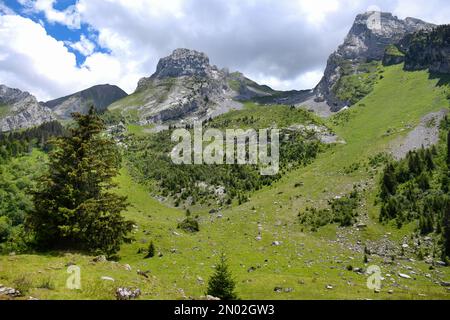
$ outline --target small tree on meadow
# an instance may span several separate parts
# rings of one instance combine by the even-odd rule
[[[222,300],[234,300],[238,299],[238,298],[235,292],[235,283],[232,277],[231,273],[228,268],[226,256],[222,253],[220,257],[220,261],[215,267],[215,271],[209,280],[208,283],[207,295],[213,296]]]

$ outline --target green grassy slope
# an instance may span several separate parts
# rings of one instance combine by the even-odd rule
[[[353,109],[337,116],[340,120],[330,119],[330,125],[348,144],[333,147],[319,156],[314,163],[291,173],[272,186],[257,192],[248,203],[222,212],[223,218],[213,217],[204,211],[200,218],[200,233],[192,235],[176,230],[177,222],[185,217],[182,211],[165,207],[150,197],[146,190],[132,181],[125,170],[119,178],[119,193],[128,195],[132,206],[125,215],[135,220],[139,228],[135,236],[137,241],[123,246],[119,262],[92,263],[92,257],[68,253],[33,255],[0,256],[0,284],[13,285],[15,280],[23,275],[32,282],[29,294],[37,298],[64,299],[113,299],[115,288],[121,286],[137,286],[144,292],[142,299],[180,299],[185,295],[197,298],[205,293],[207,280],[221,250],[229,254],[230,267],[237,281],[237,295],[245,299],[450,299],[450,293],[432,281],[450,279],[450,269],[428,270],[426,263],[415,261],[398,261],[393,265],[383,264],[380,258],[372,256],[369,264],[379,264],[385,279],[381,293],[376,294],[366,288],[367,277],[347,270],[345,266],[364,267],[363,253],[350,250],[348,245],[338,244],[336,235],[346,233],[349,242],[373,240],[386,236],[397,242],[414,227],[398,230],[390,226],[380,226],[375,219],[370,220],[366,232],[328,226],[313,234],[297,223],[297,212],[309,205],[319,206],[334,196],[347,193],[358,182],[367,184],[367,198],[363,209],[372,217],[377,217],[377,208],[372,205],[375,193],[374,182],[379,174],[364,169],[364,163],[369,157],[386,150],[389,142],[408,132],[409,124],[417,124],[423,115],[449,106],[442,89],[436,86],[437,80],[430,80],[426,72],[404,73],[399,65],[385,68],[385,77],[376,84],[373,91]],[[64,287],[67,278],[66,265],[70,262],[81,266],[82,291],[70,291]],[[154,240],[157,250],[164,255],[144,261],[144,254],[137,254],[138,248],[146,248],[150,240]],[[398,272],[408,273],[407,267],[414,267],[416,280],[398,278]],[[52,290],[35,288],[50,277],[56,287]],[[345,174],[344,169],[355,163],[362,163],[361,169]],[[293,288],[292,292],[276,293],[274,287]],[[150,272],[148,280],[136,273],[138,269]],[[262,240],[257,242],[258,224],[262,226]],[[113,277],[115,282],[100,280],[101,275]],[[397,286],[386,276],[388,272],[396,280]],[[133,271],[126,271],[123,264],[130,264]],[[272,241],[281,241],[281,246],[273,246]],[[299,181],[303,186],[294,188]]]

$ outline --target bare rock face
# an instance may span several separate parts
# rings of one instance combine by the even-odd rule
[[[177,78],[185,76],[188,77],[206,77],[213,78],[221,75],[216,66],[211,66],[209,59],[206,54],[194,50],[184,49],[176,49],[170,56],[160,59],[159,63],[158,63],[156,72],[149,78],[144,78],[139,81],[137,91],[145,87],[152,80],[158,79],[159,80],[170,78]]]
[[[226,112],[232,109],[238,109],[243,106],[232,99],[237,94],[229,85],[228,72],[211,65],[207,56],[203,53],[186,49],[177,49],[169,56],[160,60],[155,73],[150,77],[141,79],[134,94],[111,105],[110,110],[118,109],[124,112],[131,111],[138,114],[140,124],[162,123],[183,121],[188,122],[210,118]]]
[[[104,112],[108,106],[114,102],[127,96],[127,93],[120,88],[116,86],[105,84],[107,85],[98,85],[65,97],[60,98],[46,102],[45,106],[53,110],[53,111],[60,119],[69,119],[72,113],[78,112],[84,114],[86,114],[91,106],[95,108],[97,112]]]
[[[39,103],[35,97],[27,92],[23,92],[18,89],[13,89],[0,84],[0,132],[12,131],[29,128],[40,125],[46,122],[54,121],[56,118],[52,111]]]
[[[341,77],[341,72],[344,65],[351,66],[355,70],[360,63],[376,60],[381,61],[384,56],[386,48],[390,45],[396,44],[408,34],[416,32],[420,30],[430,30],[435,26],[414,18],[399,19],[390,13],[376,12],[367,12],[357,16],[353,25],[343,43],[330,57],[328,61],[324,76],[321,81],[315,89],[317,100],[325,100],[330,106],[332,111],[338,111],[346,105],[346,102],[339,101],[332,91],[333,87]]]

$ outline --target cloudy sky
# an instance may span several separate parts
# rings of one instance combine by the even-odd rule
[[[240,71],[258,82],[267,84],[277,89],[306,89],[314,87],[320,79],[328,56],[343,40],[357,14],[375,8],[393,13],[401,18],[411,16],[435,23],[450,23],[450,5],[448,0],[230,0],[0,0],[0,84],[27,90],[42,100],[60,97],[97,84],[109,83],[118,85],[129,93],[133,92],[139,78],[153,74],[159,58],[166,56],[179,47],[194,49],[207,53],[212,63],[218,66]]]

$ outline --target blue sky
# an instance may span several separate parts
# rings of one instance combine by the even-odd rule
[[[321,78],[328,57],[344,39],[357,14],[374,9],[392,13],[401,18],[409,16],[438,24],[450,23],[450,3],[446,0],[178,0],[0,0],[0,84],[27,90],[42,100],[57,98],[99,84],[108,83],[117,85],[129,93],[133,92],[139,79],[154,72],[159,59],[171,53],[174,49],[183,47],[205,52],[218,67],[226,67],[233,71],[240,71],[254,80],[281,90],[313,88]]]
[[[81,23],[79,28],[74,28],[60,23],[50,22],[46,19],[45,12],[41,11],[31,11],[26,5],[22,5],[18,0],[5,0],[3,3],[17,13],[32,20],[37,23],[43,24],[48,34],[57,40],[64,41],[68,41],[73,43],[79,41],[81,35],[87,35],[89,39],[93,40],[92,43],[95,44],[95,51],[108,52],[108,50],[97,45],[95,40],[98,36],[98,32],[85,23]],[[77,0],[60,0],[54,2],[53,8],[59,11],[63,11],[77,3]],[[80,66],[85,62],[86,56],[81,53],[70,46],[67,46],[70,52],[76,55],[77,65]]]

